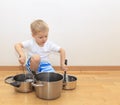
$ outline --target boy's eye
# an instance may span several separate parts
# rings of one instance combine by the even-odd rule
[[[49,37],[47,35],[45,36],[41,37],[37,37],[40,39]]]
[[[39,37],[39,39],[42,39],[42,37]]]

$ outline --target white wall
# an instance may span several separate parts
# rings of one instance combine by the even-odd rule
[[[45,20],[49,24],[50,30],[49,36],[51,40],[62,46],[66,51],[67,56],[69,64],[74,66],[77,65],[82,66],[91,65],[95,66],[96,65],[120,65],[120,0],[58,0],[3,0],[0,3],[0,47],[1,51],[0,56],[0,66],[9,65],[19,65],[17,59],[17,55],[14,49],[14,45],[16,42],[25,40],[31,38],[31,33],[29,27],[30,23],[34,20],[39,18]],[[54,54],[56,55],[50,57],[53,65],[59,65],[59,58],[58,54]]]

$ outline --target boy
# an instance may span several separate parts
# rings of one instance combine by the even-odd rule
[[[26,63],[26,67],[28,71],[29,70],[32,70],[36,72],[36,73],[43,72],[53,72],[55,71],[51,65],[49,61],[49,58],[48,57],[51,52],[56,52],[60,53],[60,63],[61,69],[66,70],[67,68],[68,67],[64,64],[65,58],[65,53],[64,49],[57,45],[49,41],[48,38],[49,27],[48,27],[47,23],[46,23],[42,20],[38,19],[31,23],[31,27],[32,37],[30,40],[24,41],[20,43],[15,44],[15,48],[19,56],[19,62],[23,65]],[[28,51],[27,52],[27,58],[26,56],[24,50]],[[27,64],[26,62],[26,58],[27,60]]]

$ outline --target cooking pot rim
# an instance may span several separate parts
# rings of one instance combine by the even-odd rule
[[[31,79],[27,79],[24,81],[18,81],[14,79],[14,76],[9,76],[7,77],[6,77],[4,81],[5,81],[5,83],[9,84],[15,82],[16,81],[17,82],[24,83],[28,82],[33,82],[35,80]],[[31,81],[29,81],[29,80],[30,80]]]
[[[59,73],[55,72],[41,72],[37,74],[36,75],[36,81],[44,82],[48,83],[46,82],[55,82],[63,80],[63,75]],[[56,78],[56,76],[57,76],[57,77]],[[55,79],[55,80],[54,81],[54,79]]]
[[[65,82],[69,83],[67,82],[73,82],[77,81],[77,77],[76,77],[72,75],[67,75],[67,79],[66,77],[67,80]],[[65,81],[63,81],[63,82],[64,82]]]
[[[14,80],[17,81],[22,82],[26,82],[27,79],[33,79],[33,75],[29,73],[25,74],[18,74],[13,77]]]

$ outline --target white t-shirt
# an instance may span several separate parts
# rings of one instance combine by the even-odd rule
[[[27,53],[27,58],[29,58],[33,55],[35,54],[39,54],[41,58],[41,61],[48,61],[49,63],[49,54],[52,52],[59,52],[60,48],[61,47],[52,42],[47,40],[47,41],[43,47],[40,47],[36,42],[34,39],[29,39],[31,40],[23,41],[22,44]]]

